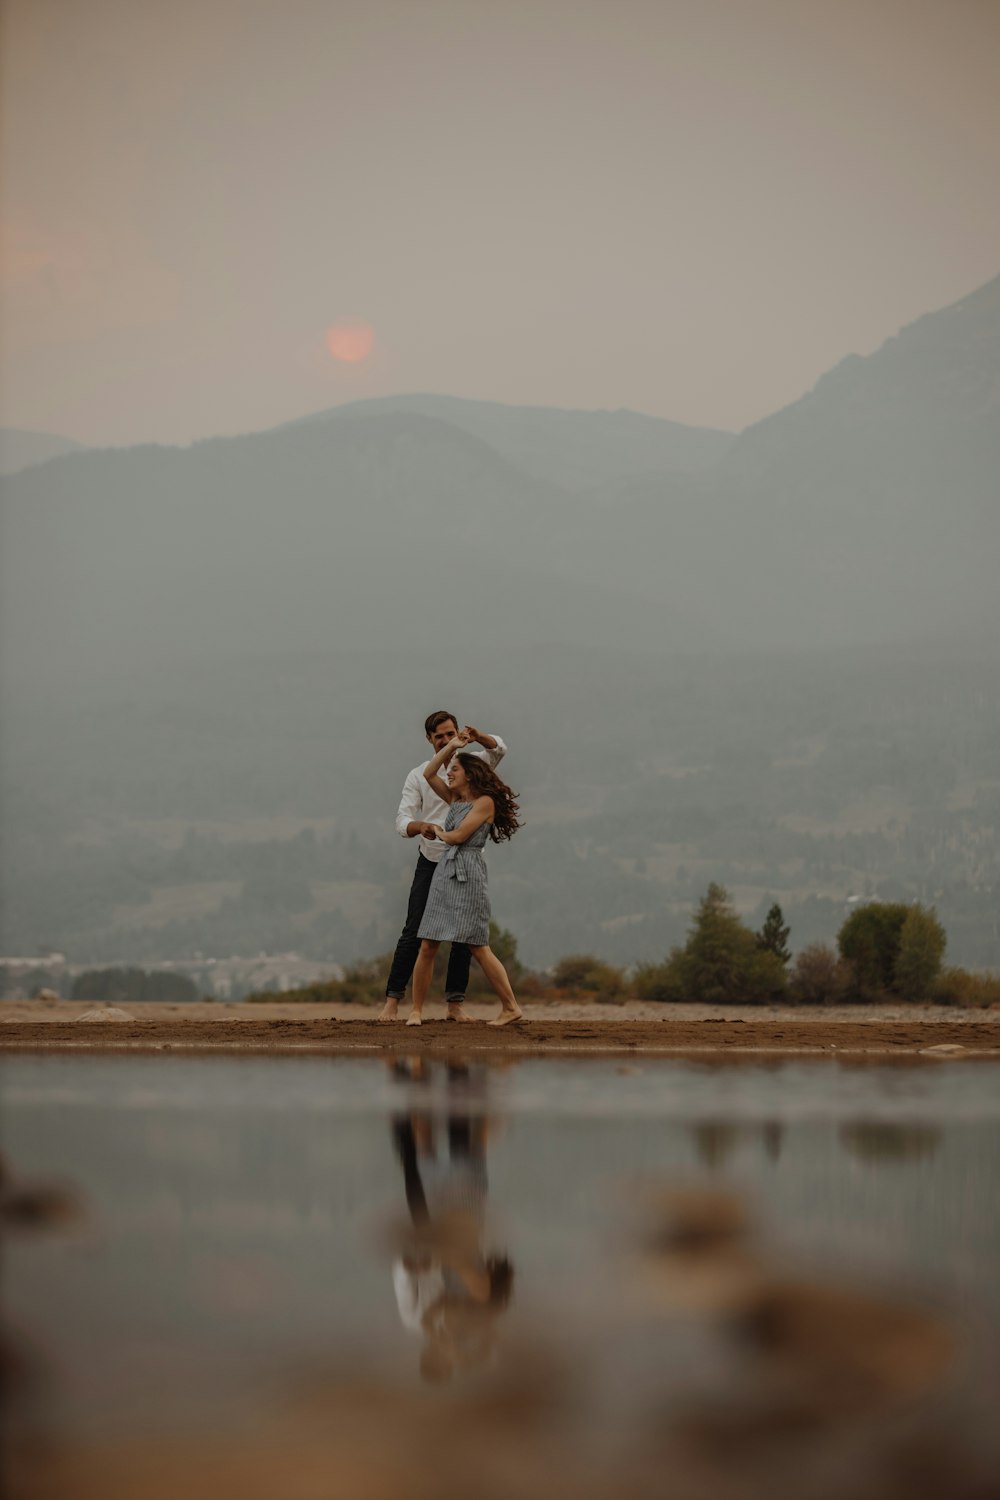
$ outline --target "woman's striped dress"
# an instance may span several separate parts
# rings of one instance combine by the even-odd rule
[[[490,916],[486,863],[482,852],[488,838],[490,825],[485,821],[464,844],[448,846],[435,870],[418,936],[422,939],[457,942],[477,946],[488,945]],[[462,821],[473,804],[465,802],[450,804],[445,824],[446,832],[455,829]]]

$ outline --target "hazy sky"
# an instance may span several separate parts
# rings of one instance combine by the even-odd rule
[[[846,352],[867,352],[916,316],[955,300],[1000,272],[1000,0],[286,0],[7,0],[3,7],[0,158],[2,171],[3,421],[96,442],[169,441],[258,428],[363,395],[422,390],[540,405],[634,408],[684,421],[738,428],[797,397]]]

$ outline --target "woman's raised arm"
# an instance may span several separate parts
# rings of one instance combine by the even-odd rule
[[[424,777],[441,799],[450,804],[454,799],[454,794],[446,782],[437,774],[450,759],[457,749],[465,743],[459,735],[450,741],[428,762],[423,771]]]

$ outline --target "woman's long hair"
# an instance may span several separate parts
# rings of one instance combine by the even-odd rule
[[[458,758],[465,772],[470,788],[475,796],[489,796],[494,802],[494,818],[489,830],[490,839],[495,843],[509,840],[521,825],[518,818],[519,804],[513,791],[497,775],[482,757],[474,753],[459,753]]]

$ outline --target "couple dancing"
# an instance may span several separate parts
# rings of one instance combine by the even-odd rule
[[[412,1006],[406,1025],[420,1026],[438,947],[443,941],[452,943],[446,980],[447,1020],[472,1021],[463,1006],[473,956],[502,1003],[500,1013],[488,1024],[501,1027],[523,1018],[504,967],[489,946],[490,907],[483,850],[488,838],[497,843],[510,839],[519,826],[518,804],[512,791],[494,771],[507,749],[502,740],[466,725],[461,731],[453,714],[439,710],[424,721],[425,736],[434,751],[433,758],[408,773],[396,819],[396,829],[403,837],[420,839],[420,851],[410,892],[406,921],[394,954],[380,1021],[394,1021],[412,974]]]

